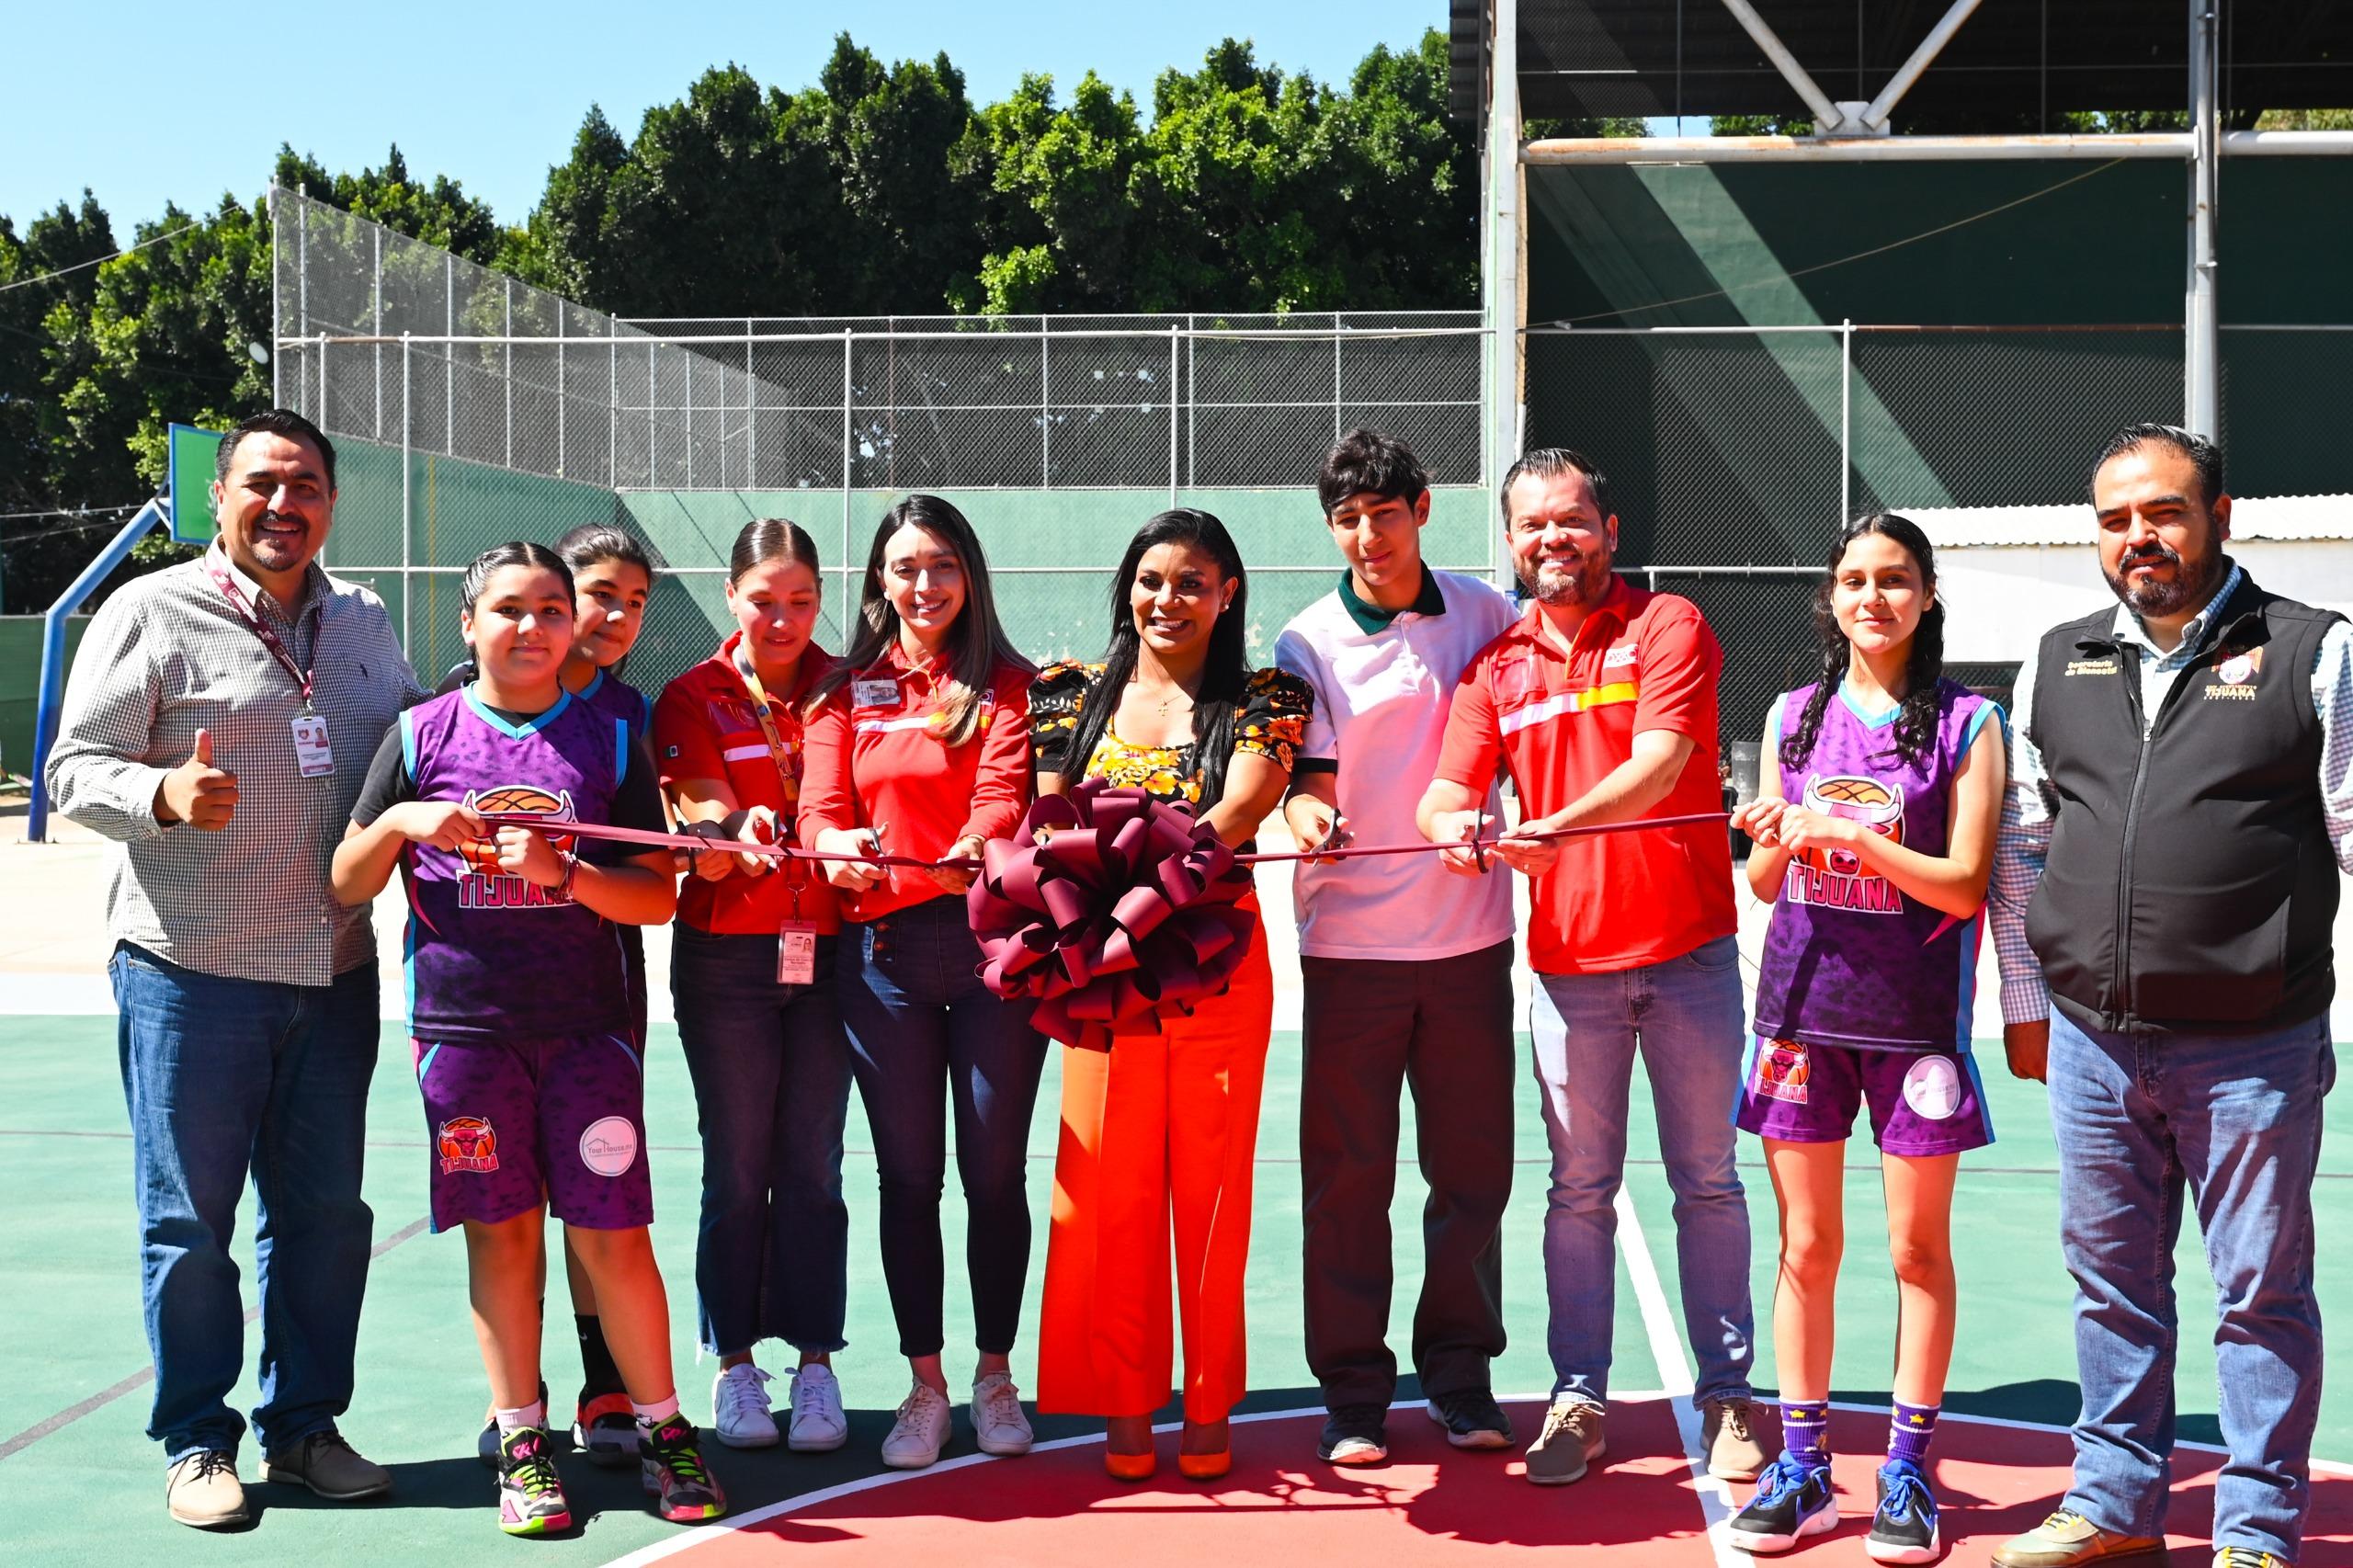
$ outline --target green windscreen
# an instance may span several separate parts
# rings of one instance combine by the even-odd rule
[[[169,426],[167,483],[173,537],[181,542],[204,543],[215,535],[214,509],[209,491],[214,479],[217,448],[222,433],[176,424]]]

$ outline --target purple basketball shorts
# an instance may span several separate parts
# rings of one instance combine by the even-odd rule
[[[470,1221],[497,1223],[544,1204],[563,1223],[592,1229],[626,1229],[650,1224],[653,1211],[645,1144],[642,1068],[636,1051],[619,1035],[586,1035],[569,1038],[412,1041],[429,1137],[430,1218],[436,1233]]]
[[[1744,1068],[1742,1091],[1733,1120],[1738,1128],[1766,1138],[1796,1142],[1832,1142],[1849,1137],[1859,1108],[1867,1104],[1875,1142],[1885,1154],[1924,1156],[1955,1153],[1991,1144],[1994,1135],[1974,1062],[1969,1053],[1879,1049],[1753,1038]]]

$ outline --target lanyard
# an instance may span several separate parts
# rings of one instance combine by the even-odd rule
[[[313,672],[306,672],[298,665],[279,636],[259,618],[247,597],[216,558],[217,546],[204,556],[204,567],[210,578],[246,625],[274,658],[298,682],[305,712],[313,709],[313,677],[317,653],[315,637],[313,651]]]
[[[753,699],[754,710],[763,733],[782,787],[788,809],[796,806],[800,791],[799,781],[790,760],[791,752],[781,737],[774,719],[772,702],[749,658],[739,653],[735,665]]]

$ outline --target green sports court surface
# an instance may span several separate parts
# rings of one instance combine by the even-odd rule
[[[497,1535],[490,1479],[472,1453],[486,1392],[465,1310],[462,1246],[424,1233],[425,1132],[398,1025],[387,1023],[371,1108],[367,1187],[377,1228],[347,1436],[397,1478],[389,1502],[339,1506],[258,1481],[251,1444],[241,1457],[256,1515],[248,1529],[210,1536],[171,1524],[163,1510],[161,1452],[142,1436],[148,1397],[129,1150],[110,1017],[11,1017],[0,1024],[9,1095],[0,1111],[0,1187],[8,1207],[8,1418],[0,1424],[0,1534],[14,1560],[39,1563],[480,1562],[534,1556],[585,1564],[682,1552],[690,1561],[1097,1562],[1282,1551],[1317,1562],[1493,1560],[1540,1548],[1551,1562],[1705,1562],[1733,1560],[1705,1532],[1725,1494],[1693,1480],[1666,1391],[1685,1389],[1671,1211],[1640,1074],[1620,1253],[1610,1459],[1576,1487],[1540,1491],[1517,1480],[1518,1454],[1451,1454],[1415,1407],[1392,1413],[1392,1464],[1342,1476],[1314,1460],[1315,1403],[1300,1346],[1297,1036],[1275,1037],[1262,1126],[1249,1301],[1254,1420],[1237,1426],[1235,1474],[1211,1488],[1176,1479],[1165,1439],[1161,1477],[1134,1489],[1104,1481],[1088,1422],[1040,1419],[1041,1453],[1016,1461],[977,1460],[961,1411],[948,1463],[911,1478],[888,1477],[872,1457],[904,1387],[874,1243],[873,1163],[859,1110],[850,1122],[850,1346],[835,1361],[854,1419],[850,1446],[833,1456],[711,1449],[743,1529],[683,1531],[643,1512],[632,1475],[565,1461],[579,1530],[553,1542],[513,1542]],[[2039,1089],[2001,1074],[1999,1047],[1980,1043],[2000,1142],[1965,1159],[1955,1219],[1962,1312],[1949,1410],[1939,1445],[1949,1562],[1978,1562],[1995,1538],[2031,1524],[2063,1481],[2063,1426],[2075,1411],[2066,1280],[2054,1243],[2058,1176]],[[1870,1512],[1870,1455],[1882,1437],[1893,1312],[1876,1172],[1855,1146],[1836,1397],[1859,1407],[1838,1419],[1847,1512]],[[690,1091],[671,1026],[654,1025],[648,1112],[658,1212],[654,1234],[671,1291],[681,1393],[690,1415],[707,1420],[713,1364],[695,1362],[691,1288],[699,1157]],[[1549,1385],[1539,1238],[1546,1167],[1531,1085],[1521,1095],[1505,1275],[1511,1347],[1496,1368],[1497,1392],[1540,1397]],[[2188,1443],[2215,1442],[2211,1295],[2192,1225],[2181,1253],[2181,1430]],[[2320,1290],[2333,1323],[2353,1322],[2353,1260],[2331,1240],[2353,1184],[2353,1127],[2339,1096],[2324,1158]],[[2353,1469],[2319,1474],[2308,1568],[2353,1563]],[[1769,1390],[1773,1209],[1751,1141],[1743,1142],[1754,1221],[1761,1387]],[[1394,1210],[1400,1284],[1392,1343],[1403,1345],[1419,1261],[1416,1180],[1405,1165]],[[2200,1563],[2215,1455],[2183,1455],[2173,1527]],[[1059,1075],[1050,1063],[1030,1142],[1032,1209],[1041,1219],[1050,1187]],[[2353,1462],[2353,1389],[2325,1392],[2317,1453]],[[548,1380],[567,1412],[577,1360],[561,1302],[551,1302]],[[1851,1523],[1789,1561],[1859,1564],[1861,1525]],[[949,1343],[970,1328],[950,1267]],[[961,1216],[950,1178],[948,1256],[960,1256]],[[251,1303],[249,1205],[235,1246]],[[256,1332],[248,1322],[247,1380],[232,1403],[250,1406]],[[1029,1385],[1034,1346],[1021,1346],[1015,1370]],[[1539,1407],[1513,1406],[1525,1442]]]

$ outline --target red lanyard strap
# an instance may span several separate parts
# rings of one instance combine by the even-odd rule
[[[313,707],[313,675],[299,665],[282,640],[256,613],[250,600],[217,558],[217,548],[204,556],[204,567],[212,581],[246,625],[280,665],[297,681],[306,711]],[[314,639],[313,669],[317,661]]]

